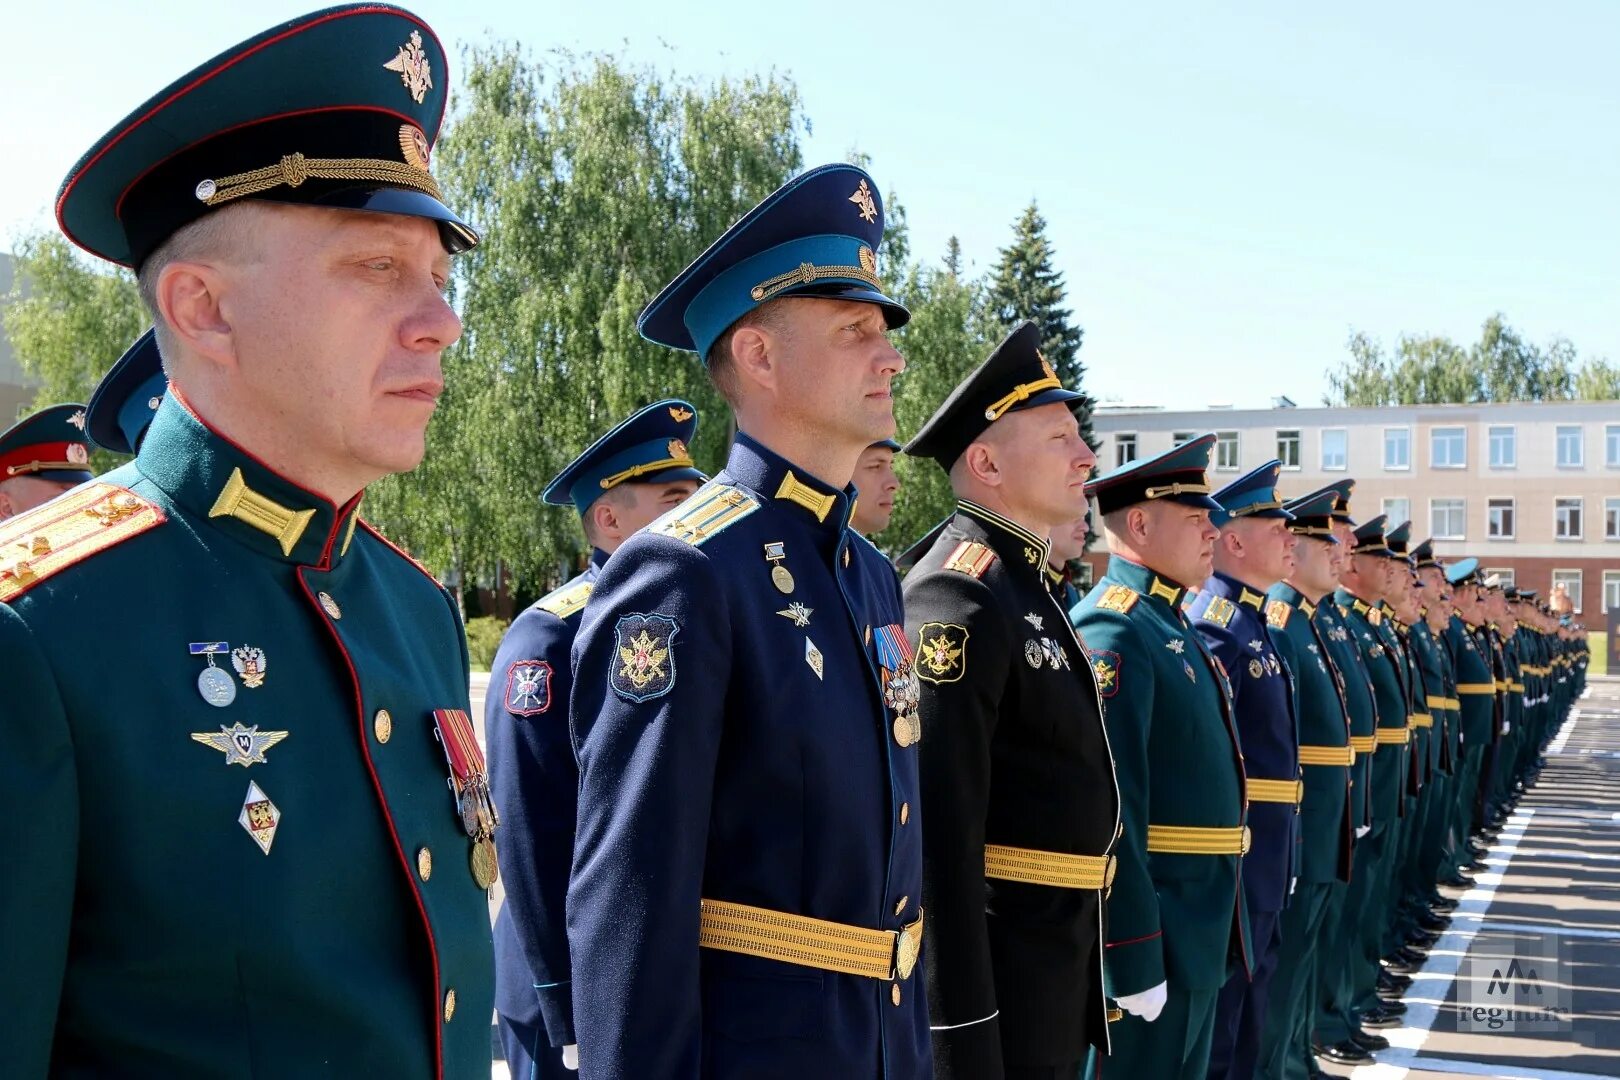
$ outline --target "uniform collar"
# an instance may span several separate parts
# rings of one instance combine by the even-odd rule
[[[1185,588],[1163,578],[1151,570],[1119,555],[1110,555],[1107,573],[1108,577],[1151,599],[1159,600],[1180,617],[1181,603],[1187,592]]]
[[[840,533],[846,526],[857,490],[852,483],[841,490],[832,488],[802,468],[796,466],[745,433],[739,432],[731,448],[726,469],[728,476],[749,488],[768,502],[790,508],[812,527]]]
[[[1016,522],[969,500],[958,500],[957,517],[966,517],[980,523],[986,536],[1003,560],[1014,565],[1025,566],[1038,573],[1046,567],[1050,549],[1049,539],[1043,539]]]
[[[1217,570],[1202,588],[1207,591],[1231,600],[1256,612],[1261,612],[1265,597],[1234,577]]]
[[[293,482],[211,427],[190,409],[177,388],[171,388],[162,401],[136,457],[140,472],[168,495],[179,507],[262,555],[291,564],[331,567],[347,554],[355,531],[361,494],[341,506]]]
[[[599,548],[593,546],[589,562],[588,567],[599,570],[604,566],[610,557],[608,553]]]
[[[1307,619],[1314,617],[1318,606],[1311,602],[1296,588],[1285,581],[1278,584],[1268,591],[1267,596],[1276,600],[1280,600],[1303,613]]]
[[[1345,588],[1341,587],[1335,591],[1335,600],[1342,607],[1350,608],[1358,614],[1365,616],[1370,612],[1371,608],[1367,603]]]

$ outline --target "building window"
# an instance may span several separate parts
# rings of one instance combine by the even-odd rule
[[[1172,440],[1173,446],[1180,446],[1190,442],[1194,439],[1196,433],[1188,431],[1179,431],[1173,433]]]
[[[1510,566],[1500,568],[1486,568],[1483,572],[1485,577],[1488,581],[1493,575],[1497,577],[1501,586],[1513,588],[1516,584],[1516,570]]]
[[[1487,525],[1487,538],[1492,539],[1513,540],[1516,534],[1515,511],[1515,499],[1511,497],[1493,497],[1488,500]]]
[[[1605,528],[1604,535],[1606,540],[1620,540],[1620,498],[1610,497],[1605,499],[1604,507],[1605,517]]]
[[[1403,497],[1386,497],[1381,500],[1381,511],[1388,519],[1388,526],[1397,525],[1404,521],[1410,520],[1410,499]]]
[[[1605,465],[1612,468],[1620,466],[1620,425],[1610,424],[1605,427]]]
[[[1439,540],[1461,540],[1465,538],[1465,500],[1460,498],[1430,499],[1431,522],[1430,533],[1433,538]]]
[[[1602,582],[1603,589],[1602,596],[1602,610],[1606,613],[1620,608],[1620,570],[1604,570]]]
[[[1510,469],[1516,467],[1516,441],[1515,428],[1511,426],[1491,426],[1488,430],[1489,456],[1489,466],[1494,469]]]
[[[1277,457],[1281,464],[1283,469],[1292,469],[1297,470],[1300,466],[1300,431],[1295,429],[1277,431]]]
[[[1431,468],[1463,468],[1466,464],[1466,429],[1462,427],[1437,427],[1431,430]]]
[[[1583,536],[1583,499],[1579,497],[1560,497],[1555,499],[1555,538],[1562,540],[1580,540]]]
[[[1137,459],[1137,436],[1133,433],[1121,433],[1115,435],[1115,468],[1121,467]]]
[[[1556,429],[1556,463],[1559,468],[1579,468],[1583,466],[1583,449],[1582,428],[1578,425],[1559,425]]]
[[[1238,433],[1234,431],[1219,431],[1217,433],[1215,464],[1217,471],[1237,471],[1239,467],[1239,448]]]
[[[1573,613],[1580,614],[1582,610],[1582,592],[1583,572],[1578,569],[1553,569],[1551,579],[1554,592],[1561,584],[1572,605]]]
[[[1410,432],[1408,428],[1384,428],[1383,466],[1385,470],[1408,470],[1410,466]]]
[[[1347,431],[1343,429],[1324,429],[1321,433],[1321,468],[1325,471],[1343,471],[1347,469]]]

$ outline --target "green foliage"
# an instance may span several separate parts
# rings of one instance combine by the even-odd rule
[[[496,616],[482,616],[468,619],[466,623],[466,631],[471,669],[475,671],[488,671],[491,667],[500,643],[509,624]]]
[[[15,247],[16,275],[12,292],[3,298],[5,331],[21,369],[42,381],[30,411],[65,402],[86,402],[102,375],[149,324],[130,272],[85,260],[59,233],[42,231],[25,236]],[[91,462],[98,473],[117,464],[121,458],[97,450]],[[0,418],[0,429],[9,425],[11,417]]]
[[[1055,252],[1046,234],[1047,224],[1033,201],[1015,222],[1013,241],[999,252],[999,261],[991,272],[986,303],[1006,331],[1024,319],[1032,320],[1041,331],[1041,352],[1053,366],[1067,388],[1079,390],[1083,385],[1085,368],[1078,355],[1083,341],[1083,329],[1073,321],[1073,311],[1065,306],[1066,288],[1062,274],[1053,267]],[[1094,447],[1098,445],[1091,423],[1091,411],[1088,406],[1078,413],[1084,438]],[[960,260],[960,250],[947,250],[947,263]]]
[[[1324,403],[1331,406],[1372,407],[1397,404],[1427,404],[1620,399],[1620,370],[1603,358],[1591,357],[1581,363],[1575,346],[1566,338],[1556,336],[1543,348],[1528,341],[1497,312],[1484,321],[1479,341],[1467,349],[1442,336],[1402,335],[1393,354],[1386,354],[1380,344],[1362,331],[1353,331],[1347,343],[1349,358],[1328,374],[1329,390]]]
[[[696,402],[703,418],[692,449],[701,469],[720,467],[730,435],[727,413],[698,360],[643,341],[635,331],[636,314],[658,289],[747,209],[802,168],[799,139],[805,125],[796,87],[778,76],[701,83],[627,65],[616,56],[549,53],[536,62],[511,45],[496,44],[468,50],[465,88],[435,154],[435,169],[448,200],[482,230],[484,243],[456,261],[452,294],[464,320],[464,336],[444,357],[447,389],[429,433],[429,454],[420,469],[375,485],[366,512],[432,568],[489,581],[503,559],[520,591],[540,591],[559,580],[585,546],[576,515],[539,504],[543,484],[583,447],[635,408],[667,395]]]

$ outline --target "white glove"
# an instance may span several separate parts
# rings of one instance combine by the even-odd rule
[[[1370,833],[1371,829],[1371,825],[1367,825],[1356,828],[1355,833],[1355,839],[1361,839]]]
[[[1288,896],[1294,896],[1297,885],[1297,876],[1290,879],[1290,886],[1288,892]]]
[[[577,1044],[569,1044],[561,1048],[562,1062],[565,1069],[572,1071],[579,1071],[579,1057]]]
[[[1141,1018],[1150,1023],[1157,1019],[1167,1002],[1167,982],[1162,982],[1156,986],[1139,994],[1123,996],[1116,999],[1119,1006],[1125,1011]]]
[[[1511,730],[1511,722],[1507,721],[1503,721],[1501,728],[1501,734],[1508,734]]]

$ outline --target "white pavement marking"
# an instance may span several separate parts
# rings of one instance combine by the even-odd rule
[[[1574,727],[1581,710],[1577,708],[1571,710],[1571,714],[1561,727],[1553,740],[1548,746],[1546,751],[1547,755],[1561,754],[1569,736]]]
[[[1476,1062],[1463,1060],[1414,1056],[1402,1066],[1359,1066],[1352,1075],[1358,1078],[1363,1076],[1380,1080],[1400,1080],[1411,1069],[1448,1075],[1487,1077],[1493,1080],[1614,1080],[1606,1074],[1553,1070],[1540,1067],[1507,1065],[1495,1062]]]

